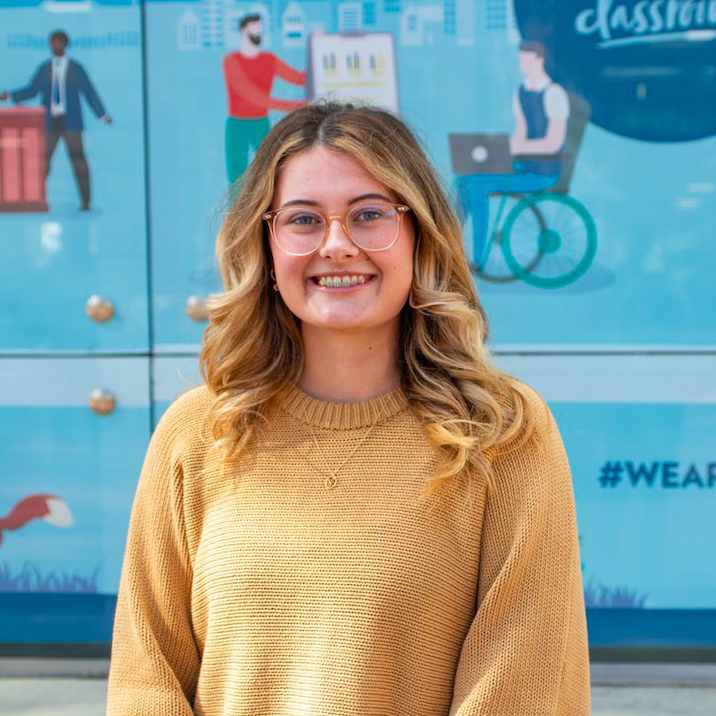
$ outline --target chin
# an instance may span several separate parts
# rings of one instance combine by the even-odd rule
[[[357,320],[349,320],[338,318],[334,319],[317,321],[312,321],[308,324],[312,327],[324,330],[332,330],[345,332],[366,330],[372,328],[373,324],[365,321]]]
[[[376,323],[367,316],[357,315],[347,316],[344,312],[336,311],[335,313],[331,313],[315,316],[308,316],[302,321],[314,328],[326,330],[348,331],[355,330],[364,330],[372,328]]]

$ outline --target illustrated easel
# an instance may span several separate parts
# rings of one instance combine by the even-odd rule
[[[359,104],[369,104],[378,106],[397,114],[399,110],[397,75],[396,69],[394,39],[392,33],[371,33],[357,32],[333,33],[313,32],[310,37],[308,45],[307,98],[326,97],[349,101]]]

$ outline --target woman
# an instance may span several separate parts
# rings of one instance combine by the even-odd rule
[[[458,223],[436,176],[410,131],[392,114],[328,102],[296,110],[276,125],[262,142],[220,230],[216,247],[226,291],[214,299],[201,355],[205,385],[186,393],[169,408],[153,435],[134,501],[116,612],[108,695],[108,714],[240,716],[309,714],[410,716],[578,716],[589,713],[588,650],[574,502],[568,462],[557,427],[546,404],[534,390],[493,366],[486,348],[487,324],[469,273]]]

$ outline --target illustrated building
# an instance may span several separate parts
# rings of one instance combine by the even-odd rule
[[[199,50],[201,47],[201,24],[199,18],[193,10],[187,8],[180,18],[177,27],[177,46],[180,51],[188,51]]]
[[[203,47],[224,47],[224,26],[225,4],[224,0],[201,0],[200,8],[201,18],[201,43]]]
[[[362,29],[363,25],[363,7],[361,2],[346,2],[338,5],[338,18],[337,27],[338,31],[342,32]]]
[[[472,0],[455,0],[455,16],[457,40],[457,45],[473,45],[475,41],[476,27],[476,3]]]
[[[292,0],[286,7],[281,17],[281,31],[282,43],[284,47],[300,48],[305,46],[306,40],[306,15],[297,1]]]
[[[427,33],[426,25],[433,23],[442,25],[444,20],[443,6],[435,4],[429,5],[422,5],[412,4],[407,6],[401,16],[400,35],[400,43],[404,46],[421,46],[425,44],[430,44]]]

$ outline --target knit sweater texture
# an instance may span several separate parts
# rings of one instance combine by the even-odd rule
[[[590,712],[589,657],[575,506],[569,464],[556,421],[541,396],[529,386],[524,387],[550,439],[544,452],[528,446],[491,454],[496,490],[488,493],[482,484],[468,496],[467,479],[458,479],[423,503],[416,498],[439,458],[400,388],[361,403],[339,404],[316,399],[293,386],[273,402],[242,455],[228,466],[211,451],[204,420],[213,398],[203,385],[178,397],[161,419],[150,442],[133,503],[115,613],[106,716],[587,716]],[[311,431],[334,471],[361,441],[365,440],[338,472],[335,488],[323,484],[329,473]]]

